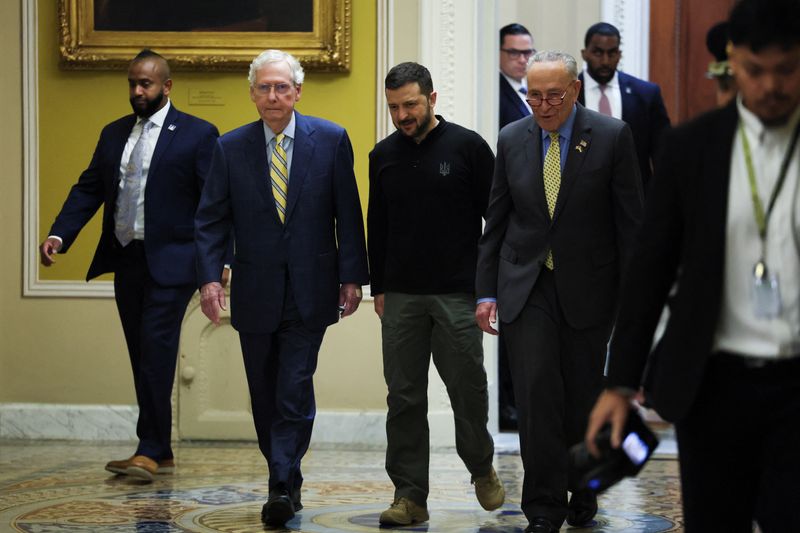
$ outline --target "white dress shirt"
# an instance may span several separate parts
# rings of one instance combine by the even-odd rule
[[[144,120],[148,120],[153,123],[149,130],[143,155],[141,180],[134,224],[134,240],[144,240],[145,224],[144,210],[145,190],[149,169],[153,154],[167,114],[172,104],[168,99],[167,104],[161,109],[146,119],[138,119],[131,132],[125,146],[120,163],[119,175],[123,176],[132,151],[142,131]],[[125,180],[119,179],[119,194],[125,186]]]
[[[527,97],[527,84],[525,79],[518,81],[510,77],[501,71],[501,74],[506,80],[514,90],[517,95],[522,101],[530,113],[531,109],[526,99]],[[519,90],[522,89],[523,91]]]
[[[715,337],[714,347],[718,350],[759,358],[772,359],[800,355],[800,251],[797,240],[800,233],[800,206],[798,200],[800,177],[800,146],[795,147],[782,189],[777,199],[767,227],[767,240],[764,260],[769,272],[777,274],[783,310],[776,319],[756,318],[751,298],[755,264],[761,257],[762,247],[755,218],[741,135],[737,127],[730,163],[730,174],[722,309]],[[758,193],[766,211],[773,190],[793,131],[800,119],[800,105],[785,126],[766,128],[753,113],[746,109],[739,97],[737,104],[740,117],[750,147]]]
[[[599,102],[601,94],[600,86],[596,80],[585,69],[583,79],[585,107],[591,110],[599,112]],[[622,119],[622,108],[621,89],[619,83],[617,70],[612,78],[606,85],[605,93],[609,101],[613,118]]]

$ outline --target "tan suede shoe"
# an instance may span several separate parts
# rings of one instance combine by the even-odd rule
[[[409,525],[415,523],[428,521],[429,517],[427,509],[404,497],[395,500],[388,509],[382,512],[379,518],[380,524],[385,525],[396,526]]]
[[[481,505],[485,510],[490,511],[494,510],[503,505],[505,498],[505,491],[502,483],[499,479],[493,467],[487,475],[472,478],[472,482],[475,487],[475,493],[478,500]]]

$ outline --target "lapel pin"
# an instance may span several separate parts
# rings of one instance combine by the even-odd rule
[[[587,141],[582,139],[579,142],[579,143],[582,147],[586,147],[587,145]]]
[[[168,130],[170,131],[174,131],[176,129],[176,125],[175,124],[171,124],[168,126]]]
[[[632,91],[630,87],[626,87],[626,93],[628,94],[632,94]]]
[[[582,153],[583,149],[583,146],[579,145],[576,145],[575,148],[579,153]]]

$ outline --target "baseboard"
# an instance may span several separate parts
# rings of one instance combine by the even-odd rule
[[[103,440],[107,441],[136,440],[135,430],[138,411],[137,406],[119,405],[83,405],[0,403],[0,438],[19,439]]]
[[[123,441],[136,440],[135,428],[138,412],[137,406],[121,405],[78,405],[6,403],[0,405],[0,439],[41,439]],[[386,411],[342,411],[320,410],[317,414],[311,442],[318,445],[352,445],[385,446],[386,442],[385,425]],[[429,422],[431,447],[454,447],[454,425],[452,413],[448,411],[430,412],[428,418]]]

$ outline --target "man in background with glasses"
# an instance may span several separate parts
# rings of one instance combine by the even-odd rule
[[[602,388],[606,348],[615,317],[618,288],[643,209],[641,178],[630,128],[625,123],[588,110],[576,103],[581,86],[574,57],[562,52],[539,52],[532,57],[527,71],[528,101],[533,110],[533,119],[518,121],[500,131],[493,182],[484,232],[479,245],[476,291],[478,299],[476,318],[481,329],[493,335],[502,328],[508,351],[517,405],[522,462],[525,470],[521,507],[530,523],[526,531],[540,533],[557,532],[565,518],[573,527],[590,525],[598,507],[593,493],[576,492],[567,500],[568,447],[581,441],[590,409]]]
[[[299,465],[309,445],[315,413],[313,381],[319,349],[327,327],[357,310],[361,297],[361,286],[369,281],[362,213],[353,168],[353,152],[346,130],[331,122],[295,112],[295,104],[300,100],[305,71],[291,54],[269,49],[252,61],[249,74],[250,94],[261,119],[225,134],[215,146],[210,174],[198,208],[195,224],[202,311],[217,325],[227,304],[220,278],[227,236],[233,228],[236,241],[231,288],[231,324],[239,333],[259,446],[268,463],[269,497],[262,509],[262,519],[267,525],[281,527],[302,508],[300,492],[303,479]]]
[[[514,23],[504,26],[500,31],[500,40],[499,113],[499,128],[501,129],[509,123],[530,115],[531,111],[525,100],[527,92],[527,87],[525,77],[526,68],[529,58],[535,51],[533,47],[533,39],[529,31],[521,24]]]

